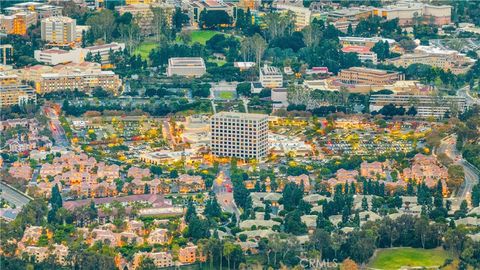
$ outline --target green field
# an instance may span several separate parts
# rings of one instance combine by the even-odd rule
[[[144,41],[146,42],[142,42],[136,49],[134,53],[135,54],[140,55],[144,61],[145,60],[148,59],[148,54],[149,56],[150,51],[157,47],[157,43],[150,41]]]
[[[433,249],[427,250],[418,248],[399,248],[397,249],[387,249],[379,250],[376,256],[369,265],[369,267],[378,269],[389,270],[395,270],[399,269],[403,266],[421,266],[425,267],[432,266],[439,266],[443,265],[446,259],[451,257],[447,252],[441,249]]]
[[[234,94],[233,92],[223,91],[221,93],[220,91],[219,97],[223,99],[230,100],[228,99],[232,99],[234,98]]]
[[[220,32],[208,30],[199,30],[197,31],[192,31],[191,34],[191,43],[193,43],[197,42],[201,44],[205,45],[207,41],[217,34],[223,34]]]

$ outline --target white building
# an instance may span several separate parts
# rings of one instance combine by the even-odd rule
[[[204,61],[201,57],[182,57],[178,58],[170,58],[168,64],[167,72],[167,76],[173,76],[173,75],[193,77],[199,77],[203,76],[206,72],[206,67]]]
[[[374,52],[370,51],[370,48],[365,46],[346,46],[342,48],[342,52],[347,53],[353,53],[357,54],[358,57],[361,62],[370,62],[374,64],[377,64],[377,54]]]
[[[283,86],[283,76],[279,68],[271,66],[265,66],[260,69],[260,80],[261,84],[263,87],[272,88],[278,88]]]
[[[416,116],[421,117],[431,117],[431,116],[440,118],[444,117],[445,113],[448,112],[452,114],[456,112],[460,113],[466,110],[466,101],[465,97],[455,96],[445,96],[441,97],[421,95],[372,95],[370,98],[370,106],[369,104],[370,111],[378,111],[384,107],[385,105],[392,104],[398,107],[403,106],[407,111],[410,107],[414,107],[417,111]]]
[[[235,157],[243,159],[254,159],[261,160],[267,156],[268,144],[268,116],[261,114],[233,113],[234,112],[220,112],[213,116],[210,123],[211,129],[211,147],[213,155],[220,157]]]
[[[48,42],[52,44],[65,45],[73,44],[76,40],[76,20],[68,17],[59,16],[55,16],[46,18],[41,21],[41,39]]]
[[[84,56],[86,57],[89,53],[93,56],[99,54],[101,58],[101,64],[105,64],[109,63],[109,57],[111,50],[112,52],[123,51],[125,48],[125,44],[123,43],[112,42],[112,43],[100,45],[92,46],[84,48]]]
[[[47,65],[55,65],[69,63],[79,63],[83,62],[84,58],[84,53],[83,55],[82,49],[77,49],[66,51],[68,50],[64,50],[57,48],[51,48],[53,49],[41,50],[34,50],[34,58],[39,62],[41,62]]]

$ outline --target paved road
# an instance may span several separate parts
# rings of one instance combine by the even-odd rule
[[[467,106],[471,106],[475,104],[476,104],[480,105],[480,99],[478,98],[472,97],[469,93],[469,85],[463,87],[458,90],[458,95],[466,98],[466,100]],[[477,87],[477,85],[476,85],[473,87]]]
[[[15,204],[16,208],[21,208],[28,203],[31,199],[31,198],[17,190],[9,186],[2,182],[0,182],[0,187],[1,191],[0,193],[0,197],[4,199],[11,204]]]
[[[217,197],[217,200],[224,211],[235,214],[238,222],[240,219],[240,211],[236,205],[233,196],[233,187],[230,182],[228,175],[223,171],[221,171],[215,180],[212,187]],[[225,183],[229,183],[232,187],[232,192],[228,192],[225,188]]]
[[[47,116],[50,120],[50,122],[49,127],[55,140],[55,144],[58,146],[64,147],[68,147],[69,146],[69,142],[67,138],[64,130],[62,126],[60,121],[59,121],[57,112],[53,109],[48,107],[44,107],[43,109],[45,116]]]
[[[479,173],[477,169],[463,159],[456,149],[456,135],[452,135],[443,139],[438,149],[438,153],[445,153],[455,164],[460,165],[464,168],[465,176],[465,180],[463,184],[459,189],[455,196],[459,201],[465,200],[470,200],[471,192],[473,187],[479,180]]]

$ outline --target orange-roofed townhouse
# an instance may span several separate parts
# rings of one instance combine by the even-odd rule
[[[144,241],[143,239],[133,232],[128,232],[124,231],[126,232],[122,232],[117,235],[117,244],[118,242],[120,246],[127,245],[132,245],[136,246],[138,245],[142,245]]]
[[[108,182],[114,182],[112,181],[120,177],[120,167],[117,165],[106,165],[106,164],[102,162],[97,164],[97,174],[98,178],[103,178],[105,177]]]
[[[150,177],[151,174],[149,169],[144,169],[137,167],[130,167],[127,174],[128,177],[132,177],[134,179],[141,179],[145,177]]]
[[[197,246],[192,244],[193,243],[188,243],[190,244],[183,248],[181,248],[179,249],[178,258],[181,263],[188,264],[195,263],[197,258]]]
[[[111,247],[115,247],[118,243],[114,233],[112,231],[108,230],[94,229],[91,234],[92,241],[92,245],[93,244],[97,242],[101,242]]]
[[[287,179],[288,182],[292,182],[299,186],[302,185],[304,186],[304,191],[308,192],[311,188],[310,182],[310,178],[308,175],[304,174],[297,176],[288,176]]]
[[[139,253],[135,253],[133,263],[133,269],[137,269],[138,267],[145,258],[149,258],[153,260],[155,266],[159,268],[170,267],[174,265],[173,260],[173,258],[171,254],[166,252],[137,252]]]
[[[177,181],[179,186],[179,191],[182,193],[201,191],[205,189],[205,184],[201,176],[195,175],[194,176],[186,174],[183,174],[178,177]]]
[[[385,177],[385,173],[383,163],[377,161],[375,162],[369,163],[365,161],[361,163],[360,168],[360,175],[367,178],[368,179],[376,179],[377,175],[381,177]]]

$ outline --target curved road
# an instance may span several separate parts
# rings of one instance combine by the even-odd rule
[[[465,200],[469,201],[472,189],[474,185],[478,183],[479,177],[480,172],[474,167],[469,163],[461,157],[456,148],[456,135],[452,135],[443,139],[438,149],[438,153],[445,153],[449,158],[453,160],[454,164],[462,166],[464,168],[465,176],[465,181],[456,193],[455,197],[461,201]]]

